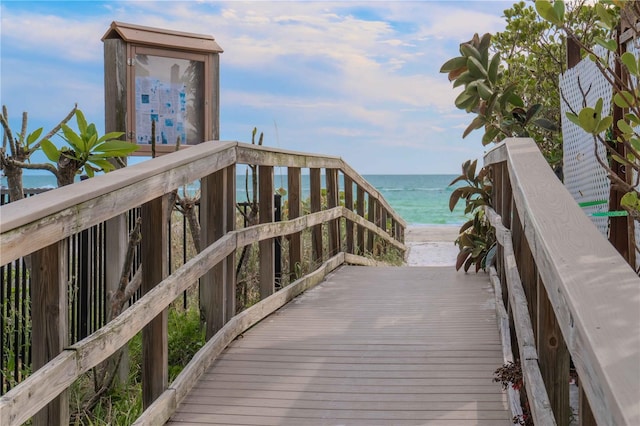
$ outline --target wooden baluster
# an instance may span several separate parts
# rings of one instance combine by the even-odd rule
[[[513,239],[514,250],[520,276],[527,300],[530,318],[532,319],[532,324],[534,336],[537,336],[537,324],[535,320],[537,309],[537,298],[538,294],[536,287],[538,282],[536,265],[518,214],[514,214],[511,226]]]
[[[368,194],[368,218],[369,222],[376,224],[377,201]],[[367,243],[365,252],[371,253],[373,252],[374,236],[374,232],[367,232]]]
[[[389,230],[387,224],[387,217],[388,213],[386,209],[385,208],[381,206],[381,212],[380,210],[381,215],[380,220],[380,226],[385,232],[389,233]]]
[[[67,300],[68,262],[67,239],[34,252],[31,256],[31,266],[30,275],[31,279],[32,317],[32,367],[34,372],[58,355],[68,345],[68,304]],[[33,424],[45,426],[52,425],[61,425],[69,423],[69,396],[68,391],[64,391],[37,414],[33,418]]]
[[[226,228],[225,226],[224,233],[230,232],[236,229],[236,166],[232,165],[225,169],[226,177],[226,181],[223,205],[225,210]],[[225,323],[229,321],[236,314],[236,251],[234,250],[226,259],[224,273],[224,284],[226,288],[225,293],[226,298],[225,309]]]
[[[502,220],[503,224],[507,229],[511,228],[512,221],[512,217],[517,213],[515,208],[515,204],[513,200],[513,196],[511,184],[506,163],[503,163],[501,167],[502,173],[501,183],[502,187],[501,193],[502,211]]]
[[[544,285],[538,276],[537,294],[537,345],[540,370],[556,421],[558,426],[568,426],[571,412],[569,401],[569,377],[570,355],[560,329],[551,303],[546,292]]]
[[[365,192],[363,188],[359,185],[357,185],[357,203],[356,207],[357,213],[361,218],[365,218]],[[356,254],[360,255],[364,254],[365,244],[365,230],[363,226],[357,225],[356,231],[357,235],[356,242],[357,240],[357,247]]]
[[[321,176],[320,169],[312,168],[310,171],[310,191],[311,213],[315,213],[321,211]],[[317,225],[312,228],[312,269],[315,269],[323,260],[322,228],[322,225]]]
[[[579,406],[578,410],[579,424],[581,426],[598,426],[594,416],[586,396],[583,386],[579,386]]]
[[[142,270],[142,277],[141,290],[144,295],[151,290],[167,276],[167,252],[168,248],[167,231],[167,196],[162,196],[142,205],[141,213],[142,219],[141,227],[142,233],[141,248]],[[166,308],[144,328],[142,340],[143,344],[142,379],[143,407],[147,408],[166,389],[168,380],[167,313]]]
[[[268,223],[273,222],[274,216],[274,190],[273,185],[274,179],[272,166],[258,166],[259,182],[259,223]],[[260,266],[260,298],[263,299],[273,294],[275,290],[274,269],[274,241],[270,238],[259,242]]]
[[[344,191],[345,195],[345,206],[348,210],[352,211],[354,210],[353,189],[353,181],[350,177],[345,174],[344,177],[344,183],[345,187]],[[354,225],[352,221],[347,219],[345,222],[346,238],[346,252],[353,254],[355,253],[354,248]]]
[[[498,215],[502,215],[502,192],[503,188],[502,183],[502,176],[503,164],[494,164],[491,169],[491,172],[494,186],[493,187],[492,199],[494,209]],[[508,290],[506,279],[504,263],[504,248],[498,244],[496,252],[496,268],[501,284],[504,304],[507,310],[510,314]],[[515,334],[511,326],[512,340],[515,339]],[[517,251],[518,245],[514,241],[514,246]],[[512,315],[510,320],[513,321]]]
[[[288,219],[291,220],[300,217],[301,213],[301,169],[298,167],[290,167],[288,170],[288,193],[289,215]],[[296,269],[301,267],[302,257],[301,232],[297,232],[289,235],[289,277],[291,283],[298,278],[296,274]]]
[[[326,169],[326,176],[325,174],[327,193],[327,208],[330,209],[338,206],[338,173],[337,169]],[[333,220],[328,223],[329,249],[329,257],[336,255],[340,250],[339,222],[337,220]]]
[[[201,244],[203,249],[212,244],[223,235],[226,221],[225,214],[225,171],[221,170],[201,179],[201,201],[200,205],[201,213]],[[206,340],[210,339],[225,323],[226,295],[226,287],[224,277],[224,263],[220,262],[202,276],[200,288],[200,303],[206,325]]]

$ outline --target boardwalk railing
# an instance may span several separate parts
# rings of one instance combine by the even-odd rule
[[[485,165],[490,167],[494,186],[494,210],[486,210],[495,229],[499,246],[496,269],[490,272],[515,327],[515,335],[510,336],[517,345],[532,416],[536,425],[567,425],[571,416],[569,401],[570,359],[574,364],[579,378],[580,400],[578,415],[582,425],[640,425],[640,278],[592,224],[554,174],[531,139],[508,139],[486,154]]]
[[[0,229],[0,265],[28,255],[31,263],[34,374],[0,398],[0,425],[17,425],[33,417],[34,424],[65,425],[69,422],[68,389],[77,378],[113,355],[139,332],[143,330],[143,403],[146,409],[139,424],[157,424],[167,418],[205,368],[227,344],[245,330],[301,292],[320,282],[327,273],[344,262],[366,264],[372,261],[359,255],[372,251],[377,240],[403,251],[405,224],[375,189],[339,158],[272,149],[234,142],[224,143],[213,141],[1,207]],[[99,330],[73,345],[68,345],[66,266],[66,238],[101,222],[107,222],[107,282],[122,269],[123,252],[122,213],[141,205],[142,227],[142,298]],[[169,387],[167,376],[167,307],[200,277],[200,303],[205,315],[207,343]],[[201,181],[201,205],[202,251],[167,277],[167,201],[172,190],[196,180]],[[259,241],[260,285],[261,302],[235,316],[235,254],[237,249]],[[258,165],[260,224],[235,231],[236,206],[235,192],[236,163]],[[289,239],[289,274],[295,275],[294,268],[302,262],[301,232],[312,227],[312,264],[319,267],[275,294],[273,238],[285,236]],[[289,204],[288,221],[273,222],[273,167],[287,167]],[[311,214],[301,215],[301,171],[309,168]],[[322,210],[321,168],[325,170],[326,209]],[[339,204],[340,172],[343,178],[344,206]],[[323,225],[328,233],[328,248],[323,243]]]

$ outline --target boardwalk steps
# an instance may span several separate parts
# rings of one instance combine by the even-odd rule
[[[180,405],[168,425],[208,424],[297,425],[332,424],[495,425],[510,424],[506,401],[499,384],[492,383],[492,372],[502,364],[502,351],[497,329],[493,294],[486,274],[459,274],[451,267],[369,267],[345,266],[328,276],[326,281],[295,299],[238,338],[222,353]]]

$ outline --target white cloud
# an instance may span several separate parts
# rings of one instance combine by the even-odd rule
[[[26,52],[37,51],[48,56],[60,56],[76,62],[85,61],[97,61],[102,59],[102,45],[100,38],[106,30],[104,23],[92,19],[88,20],[80,20],[47,14],[27,13],[9,14],[4,7],[2,13],[2,41],[15,49],[21,49]]]
[[[42,114],[61,116],[68,111],[67,104],[76,100],[99,116],[103,97],[101,79],[74,72],[89,63],[100,68],[103,55],[102,36],[114,20],[168,29],[213,35],[225,51],[221,57],[221,73],[224,85],[221,89],[222,108],[248,112],[228,117],[222,128],[244,128],[238,123],[281,122],[290,121],[290,129],[279,128],[283,140],[313,133],[343,140],[369,140],[373,146],[402,146],[426,149],[432,146],[433,135],[460,138],[460,131],[450,131],[455,124],[468,121],[464,113],[452,113],[456,91],[437,69],[445,59],[456,54],[459,42],[470,38],[473,32],[495,31],[503,23],[495,12],[482,12],[478,4],[467,2],[291,2],[241,2],[135,1],[94,6],[93,15],[80,17],[67,5],[57,13],[42,13],[35,9],[2,6],[2,43],[20,50],[32,67],[43,67],[47,58],[58,57],[61,62],[48,71],[52,84],[45,79],[41,85],[27,83],[42,78],[42,70],[36,69],[22,75],[7,72],[3,53],[3,86],[10,82],[33,98],[25,106]],[[484,2],[485,9],[496,9],[496,2]],[[8,91],[3,88],[3,99],[8,92],[14,99],[16,90]]]

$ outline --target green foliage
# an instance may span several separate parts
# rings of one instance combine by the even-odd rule
[[[550,165],[555,168],[560,167],[562,160],[562,135],[558,130],[561,119],[560,106],[561,100],[558,76],[565,72],[566,44],[566,37],[562,29],[539,17],[533,6],[520,1],[504,11],[506,26],[504,31],[496,33],[492,38],[491,49],[500,54],[503,65],[499,84],[503,87],[514,86],[514,91],[522,98],[524,105],[533,106],[540,105],[535,117],[526,127],[526,136],[533,138]],[[594,38],[603,35],[602,29],[596,25],[596,13],[593,7],[576,2],[552,6],[552,13],[559,13],[561,8],[566,7],[563,17],[566,26],[572,28],[576,35],[586,43],[592,43]]]
[[[169,332],[168,336],[169,370],[169,382],[173,381],[182,370],[188,363],[196,352],[201,349],[205,342],[205,335],[204,328],[201,326],[199,310],[195,307],[185,310],[173,308],[169,311],[168,325]]]
[[[564,22],[564,14],[565,12],[564,1],[554,1],[552,2],[548,0],[537,0],[535,3],[535,7],[539,15],[546,20],[558,26],[562,26]]]
[[[62,124],[63,138],[68,145],[59,149],[48,139],[42,141],[41,146],[48,159],[62,168],[68,167],[71,171],[65,176],[72,176],[83,171],[90,177],[94,176],[95,172],[101,171],[106,172],[112,171],[116,168],[109,160],[114,158],[125,157],[137,149],[137,145],[116,139],[122,136],[124,132],[111,132],[99,137],[94,123],[88,124],[83,113],[77,109],[75,113],[78,131],[76,132],[66,124]]]
[[[556,1],[552,4],[547,0],[538,0],[535,5],[539,15],[546,21],[560,29],[580,46],[582,54],[594,61],[605,79],[610,83],[613,94],[613,103],[625,112],[624,119],[619,119],[615,124],[612,113],[603,111],[603,100],[599,98],[594,106],[585,106],[578,112],[567,112],[567,118],[589,134],[608,151],[608,159],[596,157],[601,166],[606,169],[614,187],[626,193],[621,200],[621,205],[636,220],[640,220],[640,207],[637,178],[632,181],[628,176],[638,176],[640,171],[640,134],[638,130],[640,123],[640,88],[637,81],[640,76],[640,60],[630,52],[621,53],[618,48],[617,29],[623,24],[621,20],[623,7],[626,23],[633,28],[640,17],[640,7],[634,2],[625,2],[617,0],[602,1],[595,5],[595,24],[601,29],[598,35],[593,39],[596,44],[606,49],[606,55],[598,56],[589,43],[581,39],[574,29],[565,24],[566,18],[562,9],[555,4],[562,2]],[[624,166],[627,179],[618,175],[612,162],[617,162]],[[620,74],[610,64],[611,55],[614,63],[619,65],[626,73]],[[550,6],[557,10],[552,13],[548,10]]]
[[[462,174],[453,180],[450,185],[460,182],[466,182],[467,186],[460,186],[453,191],[450,197],[449,207],[452,212],[461,199],[465,199],[465,214],[470,214],[474,216],[460,228],[459,235],[455,242],[459,247],[460,251],[457,257],[456,271],[463,267],[466,273],[474,264],[476,272],[487,267],[487,258],[495,244],[495,232],[484,214],[484,206],[491,206],[492,185],[488,175],[488,170],[483,168],[476,175],[477,160],[472,161],[468,160],[462,166]]]
[[[453,82],[453,87],[463,86],[464,89],[455,100],[456,107],[470,113],[476,113],[475,117],[463,133],[463,138],[476,129],[484,129],[484,134],[482,140],[483,145],[500,140],[505,137],[520,136],[529,136],[528,128],[533,124],[549,130],[556,130],[556,126],[551,121],[540,118],[541,104],[536,104],[526,107],[523,99],[518,93],[518,86],[514,83],[504,84],[501,69],[501,58],[500,53],[490,54],[491,34],[486,33],[481,38],[476,33],[472,39],[460,45],[460,56],[449,60],[441,67],[440,72],[448,73],[449,80]]]

